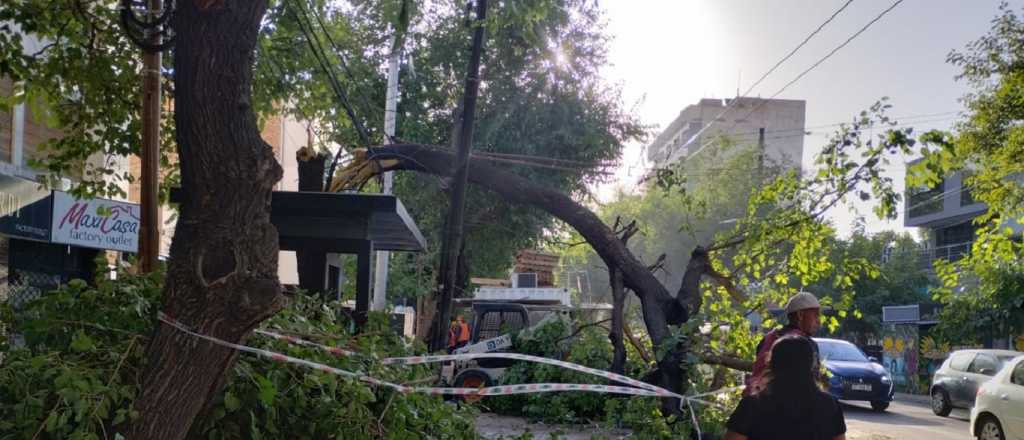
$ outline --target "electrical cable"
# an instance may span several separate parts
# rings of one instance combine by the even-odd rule
[[[312,22],[305,23],[294,10],[293,8],[286,8],[292,13],[293,17],[298,25],[321,69],[325,74],[331,87],[350,120],[360,139],[366,146],[370,146],[371,142],[367,131],[355,114],[354,109],[348,99],[348,97],[334,73],[318,38],[312,28]],[[303,10],[303,15],[305,15],[304,9],[300,6],[298,8]],[[294,0],[295,3],[303,0]],[[306,16],[307,20],[310,18]]]
[[[749,95],[755,87],[765,80],[768,76],[776,70],[804,46],[826,26],[831,22],[853,2],[853,0],[849,0],[835,11],[800,43],[765,73],[741,95],[736,98]],[[733,108],[733,104],[740,100],[734,99],[714,118],[689,139],[683,147],[687,147],[691,144],[720,118],[724,117]]]
[[[768,98],[760,100],[760,103],[753,108],[739,120],[744,120],[761,108],[768,102],[777,97],[787,89],[823,63],[863,33],[874,24],[903,2],[905,0],[897,0],[844,41],[803,71]],[[737,122],[734,122],[726,131],[736,126]],[[701,145],[701,149],[707,145]]]

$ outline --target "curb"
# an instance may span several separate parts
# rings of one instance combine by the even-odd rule
[[[926,405],[930,405],[930,397],[926,395],[922,395],[901,393],[895,393],[895,399],[896,401],[913,403],[917,404]]]

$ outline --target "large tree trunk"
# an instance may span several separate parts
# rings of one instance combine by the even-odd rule
[[[324,290],[326,275],[326,262],[327,252],[320,249],[296,250],[296,258],[299,286],[309,294],[327,294]],[[298,191],[306,191],[319,192],[323,190],[325,177],[326,162],[330,156],[322,153],[314,154],[311,149],[301,149],[296,155],[298,167]]]
[[[284,304],[277,275],[278,242],[276,229],[270,223],[270,192],[283,173],[269,146],[261,140],[250,102],[251,69],[258,28],[266,9],[267,1],[188,0],[179,2],[173,24],[176,35],[174,70],[176,108],[175,117],[183,196],[163,296],[163,312],[204,334],[239,343],[258,324],[278,311]],[[238,352],[200,340],[161,323],[150,340],[140,393],[134,405],[140,416],[129,426],[127,438],[173,440],[184,438],[200,412],[218,395]]]
[[[536,206],[575,228],[609,267],[618,267],[622,272],[625,285],[636,293],[640,300],[646,326],[652,341],[656,347],[670,339],[669,325],[678,325],[687,321],[689,315],[685,304],[693,301],[689,298],[675,298],[629,250],[608,226],[603,223],[595,214],[563,193],[535,184],[524,178],[497,168],[480,159],[470,159],[474,172],[469,175],[469,181],[493,191],[509,201]],[[347,172],[341,173],[332,187],[345,186],[347,179],[352,178],[357,180],[382,171],[397,170],[413,170],[446,176],[454,159],[449,151],[418,144],[396,144],[368,150],[368,157],[376,166],[367,168],[365,163],[360,167],[349,167]],[[687,379],[681,364],[685,357],[686,346],[677,343],[658,363],[660,371],[658,385],[678,393],[685,392]],[[678,410],[678,403],[670,399],[663,404],[662,411],[675,414]]]

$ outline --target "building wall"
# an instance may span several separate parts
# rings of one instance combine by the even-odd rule
[[[719,117],[732,100],[705,99],[682,110],[679,115],[656,139],[648,148],[648,160],[658,167],[664,167],[681,159],[698,155],[706,148],[714,148],[714,141],[723,135],[742,145],[757,145],[759,138],[759,130],[764,128],[765,158],[798,169],[802,161],[806,102],[801,100],[768,100],[757,98],[739,97],[725,115]],[[712,123],[698,138],[692,139],[708,123]]]

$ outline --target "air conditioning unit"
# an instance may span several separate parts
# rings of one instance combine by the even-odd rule
[[[538,278],[536,273],[513,273],[512,280],[512,288],[537,288],[538,284]]]

